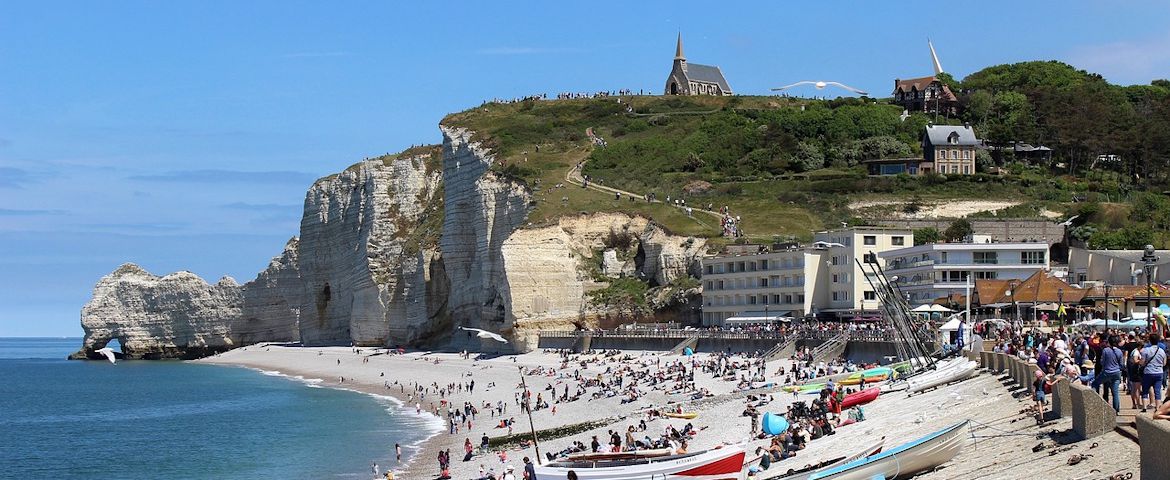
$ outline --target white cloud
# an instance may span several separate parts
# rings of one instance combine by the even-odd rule
[[[1090,72],[1099,73],[1115,84],[1147,84],[1153,79],[1170,77],[1170,31],[1160,35],[1099,45],[1090,45],[1077,48],[1070,53],[1069,62],[1076,67]]]

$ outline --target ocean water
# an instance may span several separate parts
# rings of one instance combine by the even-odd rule
[[[0,338],[0,478],[40,479],[91,478],[304,479],[337,478],[372,479],[371,462],[377,462],[381,469],[394,466],[394,443],[403,445],[405,459],[421,441],[442,427],[434,419],[401,410],[393,399],[325,388],[313,388],[313,384],[247,369],[169,361],[120,361],[116,366],[104,361],[69,361],[64,358],[81,344],[81,338]]]

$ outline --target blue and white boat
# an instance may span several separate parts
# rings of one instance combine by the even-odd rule
[[[838,466],[819,471],[810,476],[809,480],[820,480],[824,479],[843,480],[903,479],[935,468],[953,459],[962,449],[969,435],[969,421],[964,421],[909,443]]]

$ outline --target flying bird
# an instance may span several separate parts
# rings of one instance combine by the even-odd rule
[[[104,347],[95,351],[97,353],[102,354],[108,359],[111,364],[116,364],[116,357],[113,350],[108,347]]]
[[[466,331],[473,332],[477,332],[476,335],[479,338],[492,339],[504,343],[509,343],[507,339],[498,334],[484,330],[475,328],[471,328],[460,326],[459,328]]]
[[[868,93],[859,89],[842,84],[843,83],[828,81],[802,81],[786,86],[770,89],[773,91],[781,91],[798,86],[807,85],[812,85],[819,89],[823,89],[829,86],[833,86],[847,90],[860,95],[868,95]]]

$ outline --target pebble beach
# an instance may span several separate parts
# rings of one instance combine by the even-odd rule
[[[971,420],[971,437],[960,454],[952,461],[917,479],[1015,478],[1094,479],[1130,471],[1138,479],[1138,445],[1115,432],[1077,443],[1070,436],[1071,421],[1068,417],[1038,425],[1026,410],[1032,402],[1012,395],[1015,387],[994,373],[981,372],[971,379],[916,395],[888,392],[864,407],[867,420],[838,428],[835,434],[812,440],[796,457],[777,462],[761,478],[855,452],[884,437],[887,449],[965,420]],[[617,357],[586,355],[580,358],[595,360],[582,369],[576,363],[565,369],[558,354],[537,352],[478,360],[455,353],[410,352],[403,354],[384,354],[385,350],[362,349],[360,353],[349,347],[296,347],[260,344],[241,348],[194,362],[253,368],[306,379],[320,379],[318,385],[394,397],[413,415],[415,403],[425,412],[440,404],[435,388],[422,402],[410,398],[411,386],[476,382],[474,392],[458,391],[445,397],[453,405],[509,404],[503,418],[514,418],[513,433],[528,432],[529,421],[515,401],[520,382],[520,368],[545,367],[548,373],[523,377],[534,396],[542,391],[553,405],[547,386],[573,384],[573,370],[580,369],[582,378],[626,367],[651,370],[685,358],[662,352],[623,352]],[[647,432],[661,432],[670,425],[681,430],[688,421],[700,432],[691,441],[690,451],[746,442],[749,455],[758,446],[767,446],[768,440],[750,440],[751,418],[742,415],[749,393],[761,398],[760,412],[783,413],[793,401],[812,401],[813,395],[794,396],[777,388],[738,391],[735,383],[696,371],[694,386],[710,395],[692,403],[683,395],[646,387],[637,401],[623,402],[623,396],[579,399],[532,412],[536,431],[608,419],[606,424],[561,438],[540,438],[541,453],[562,451],[576,440],[588,444],[592,435],[607,439],[609,430],[622,431],[646,418],[646,408],[662,408],[671,402],[683,402],[684,411],[699,413],[693,420],[659,418],[647,421]],[[506,464],[521,469],[523,457],[537,458],[534,448],[512,447],[503,463],[496,452],[477,454],[469,461],[462,461],[465,438],[478,446],[481,436],[500,437],[509,433],[482,407],[468,431],[465,423],[457,434],[450,434],[443,419],[433,418],[442,430],[405,455],[402,464],[382,466],[394,470],[400,479],[438,479],[438,451],[450,449],[452,479],[478,479],[481,467],[501,474]],[[772,373],[793,363],[788,359],[767,363],[768,382],[783,383]],[[1070,455],[1087,454],[1077,465],[1068,465]],[[710,354],[700,353],[695,356],[700,361]]]

